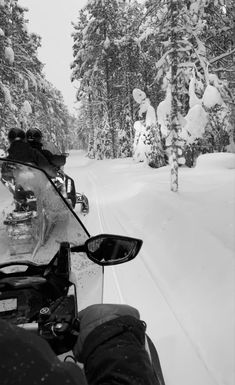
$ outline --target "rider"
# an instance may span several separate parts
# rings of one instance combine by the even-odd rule
[[[156,351],[150,343],[151,360],[146,348],[146,324],[140,320],[139,312],[134,308],[127,305],[100,304],[90,306],[79,313],[80,325],[80,332],[73,350],[75,358],[84,365],[84,370],[71,362],[62,362],[58,359],[45,341],[32,333],[10,324],[4,321],[0,321],[0,343],[1,347],[0,354],[0,371],[1,385],[24,385],[28,384],[43,385],[89,385],[165,385]]]
[[[42,169],[51,177],[55,177],[56,171],[54,167],[50,164],[45,156],[40,152],[36,149],[33,149],[25,140],[25,132],[21,129],[15,128],[10,130],[8,134],[8,138],[10,145],[8,149],[8,154],[7,159],[11,160],[10,159],[27,163],[34,165]]]

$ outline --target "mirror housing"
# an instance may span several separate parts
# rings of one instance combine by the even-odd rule
[[[135,258],[139,251],[142,245],[143,241],[139,239],[119,235],[107,234],[101,234],[90,238],[86,241],[84,245],[72,247],[71,250],[73,252],[86,252],[88,258],[97,264],[103,266],[114,265],[124,263],[131,260]]]

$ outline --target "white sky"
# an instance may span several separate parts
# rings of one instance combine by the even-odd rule
[[[30,11],[25,13],[25,18],[29,20],[28,27],[30,32],[34,32],[41,36],[42,40],[42,46],[38,51],[39,59],[45,64],[44,71],[48,80],[58,89],[62,92],[65,103],[69,108],[72,113],[74,103],[76,90],[70,80],[71,72],[70,65],[73,60],[72,51],[72,47],[73,41],[71,37],[71,33],[73,29],[71,25],[71,21],[76,21],[80,10],[87,2],[87,0],[69,0],[65,1],[57,0],[19,0],[19,4],[27,7]]]

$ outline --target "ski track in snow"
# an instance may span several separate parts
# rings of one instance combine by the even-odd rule
[[[105,219],[103,211],[100,209],[100,205],[99,202],[101,202],[101,198],[99,194],[98,193],[95,180],[95,176],[93,172],[92,171],[88,171],[87,175],[88,179],[92,186],[94,192],[95,204],[96,209],[97,213],[100,230],[101,234],[102,233],[104,232],[104,228],[108,228],[105,225]],[[112,272],[118,294],[120,304],[124,304],[125,303],[123,295],[121,289],[115,269],[112,265],[110,268]],[[105,275],[104,280],[106,277],[106,267],[105,270]],[[106,279],[104,284],[105,286],[106,284]],[[109,231],[112,231],[111,227]],[[106,302],[105,299],[104,302]]]
[[[165,213],[158,212],[158,225],[155,239],[146,232],[143,235],[144,244],[141,251],[134,261],[115,267],[105,268],[104,302],[127,303],[138,308],[142,318],[147,322],[149,334],[157,347],[167,385],[179,384],[184,385],[233,385],[233,374],[228,373],[227,378],[220,369],[220,362],[225,369],[227,360],[220,354],[215,355],[214,362],[208,354],[214,350],[205,350],[202,341],[194,331],[194,324],[190,325],[189,313],[185,312],[184,303],[180,304],[178,297],[171,296],[169,291],[174,284],[167,287],[152,254],[154,249],[157,253],[162,251],[161,237],[165,235],[164,230],[170,226],[175,226],[175,222],[179,209],[175,205],[174,197],[169,203],[169,208]],[[101,162],[86,159],[79,152],[72,154],[70,163],[68,160],[68,174],[74,178],[80,192],[80,185],[89,199],[90,205],[90,213],[84,217],[78,214],[91,235],[102,233],[113,233],[142,238],[143,223],[133,220],[125,211],[126,206],[122,207],[122,197],[117,196],[125,189],[126,165],[113,163],[105,176],[100,173],[104,170]],[[191,193],[197,172],[193,175],[194,170],[185,170],[187,185],[183,179],[182,183],[184,194],[177,195],[178,202],[184,209],[180,223],[193,223],[190,219],[191,209],[195,216],[195,223],[202,222],[202,229],[198,232],[197,227],[191,229],[192,234],[196,230],[195,236],[199,237],[207,230],[208,238],[206,245],[209,251],[212,243],[224,250],[224,259],[231,257],[231,249],[234,245],[223,228],[216,225],[217,216],[213,217],[215,224],[212,229],[211,222],[203,221],[210,212],[210,196],[205,198],[204,179],[208,179],[207,175],[202,175],[196,196]],[[124,170],[117,189],[111,190],[105,178],[109,178],[110,169],[115,176],[116,168]],[[157,186],[159,190],[165,192],[164,168],[158,172]],[[152,170],[146,168],[145,182],[152,177]],[[166,198],[159,195],[160,205],[165,206]],[[211,181],[211,192],[217,186],[217,182]],[[202,208],[198,203],[202,196],[204,200]],[[221,178],[226,181],[227,175],[221,174]],[[200,209],[195,212],[195,201]],[[219,364],[217,369],[215,363],[219,356]],[[189,263],[183,255],[182,262]],[[142,187],[136,183],[136,190]],[[231,233],[235,223],[231,223]],[[138,171],[138,164],[133,172]],[[200,265],[196,274],[200,273]],[[110,191],[115,195],[110,197]],[[232,203],[228,201],[228,207]],[[188,265],[185,269],[186,275]]]

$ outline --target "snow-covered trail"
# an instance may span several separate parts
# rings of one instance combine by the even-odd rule
[[[233,234],[235,223],[233,215],[234,205],[231,174],[230,170],[209,174],[196,170],[184,169],[181,184],[182,192],[177,194],[169,193],[169,170],[163,168],[157,171],[139,164],[134,164],[129,160],[93,161],[85,158],[83,152],[71,152],[65,171],[74,178],[79,192],[85,191],[90,200],[90,214],[81,218],[91,235],[108,232],[138,237],[144,240],[143,248],[135,260],[126,264],[105,269],[105,302],[127,303],[137,307],[148,326],[148,331],[158,349],[165,377],[166,384],[205,385],[232,384],[234,373],[234,354],[232,340],[234,336],[234,308],[232,304],[231,292],[234,287],[234,250]],[[215,201],[219,209],[216,213]]]

